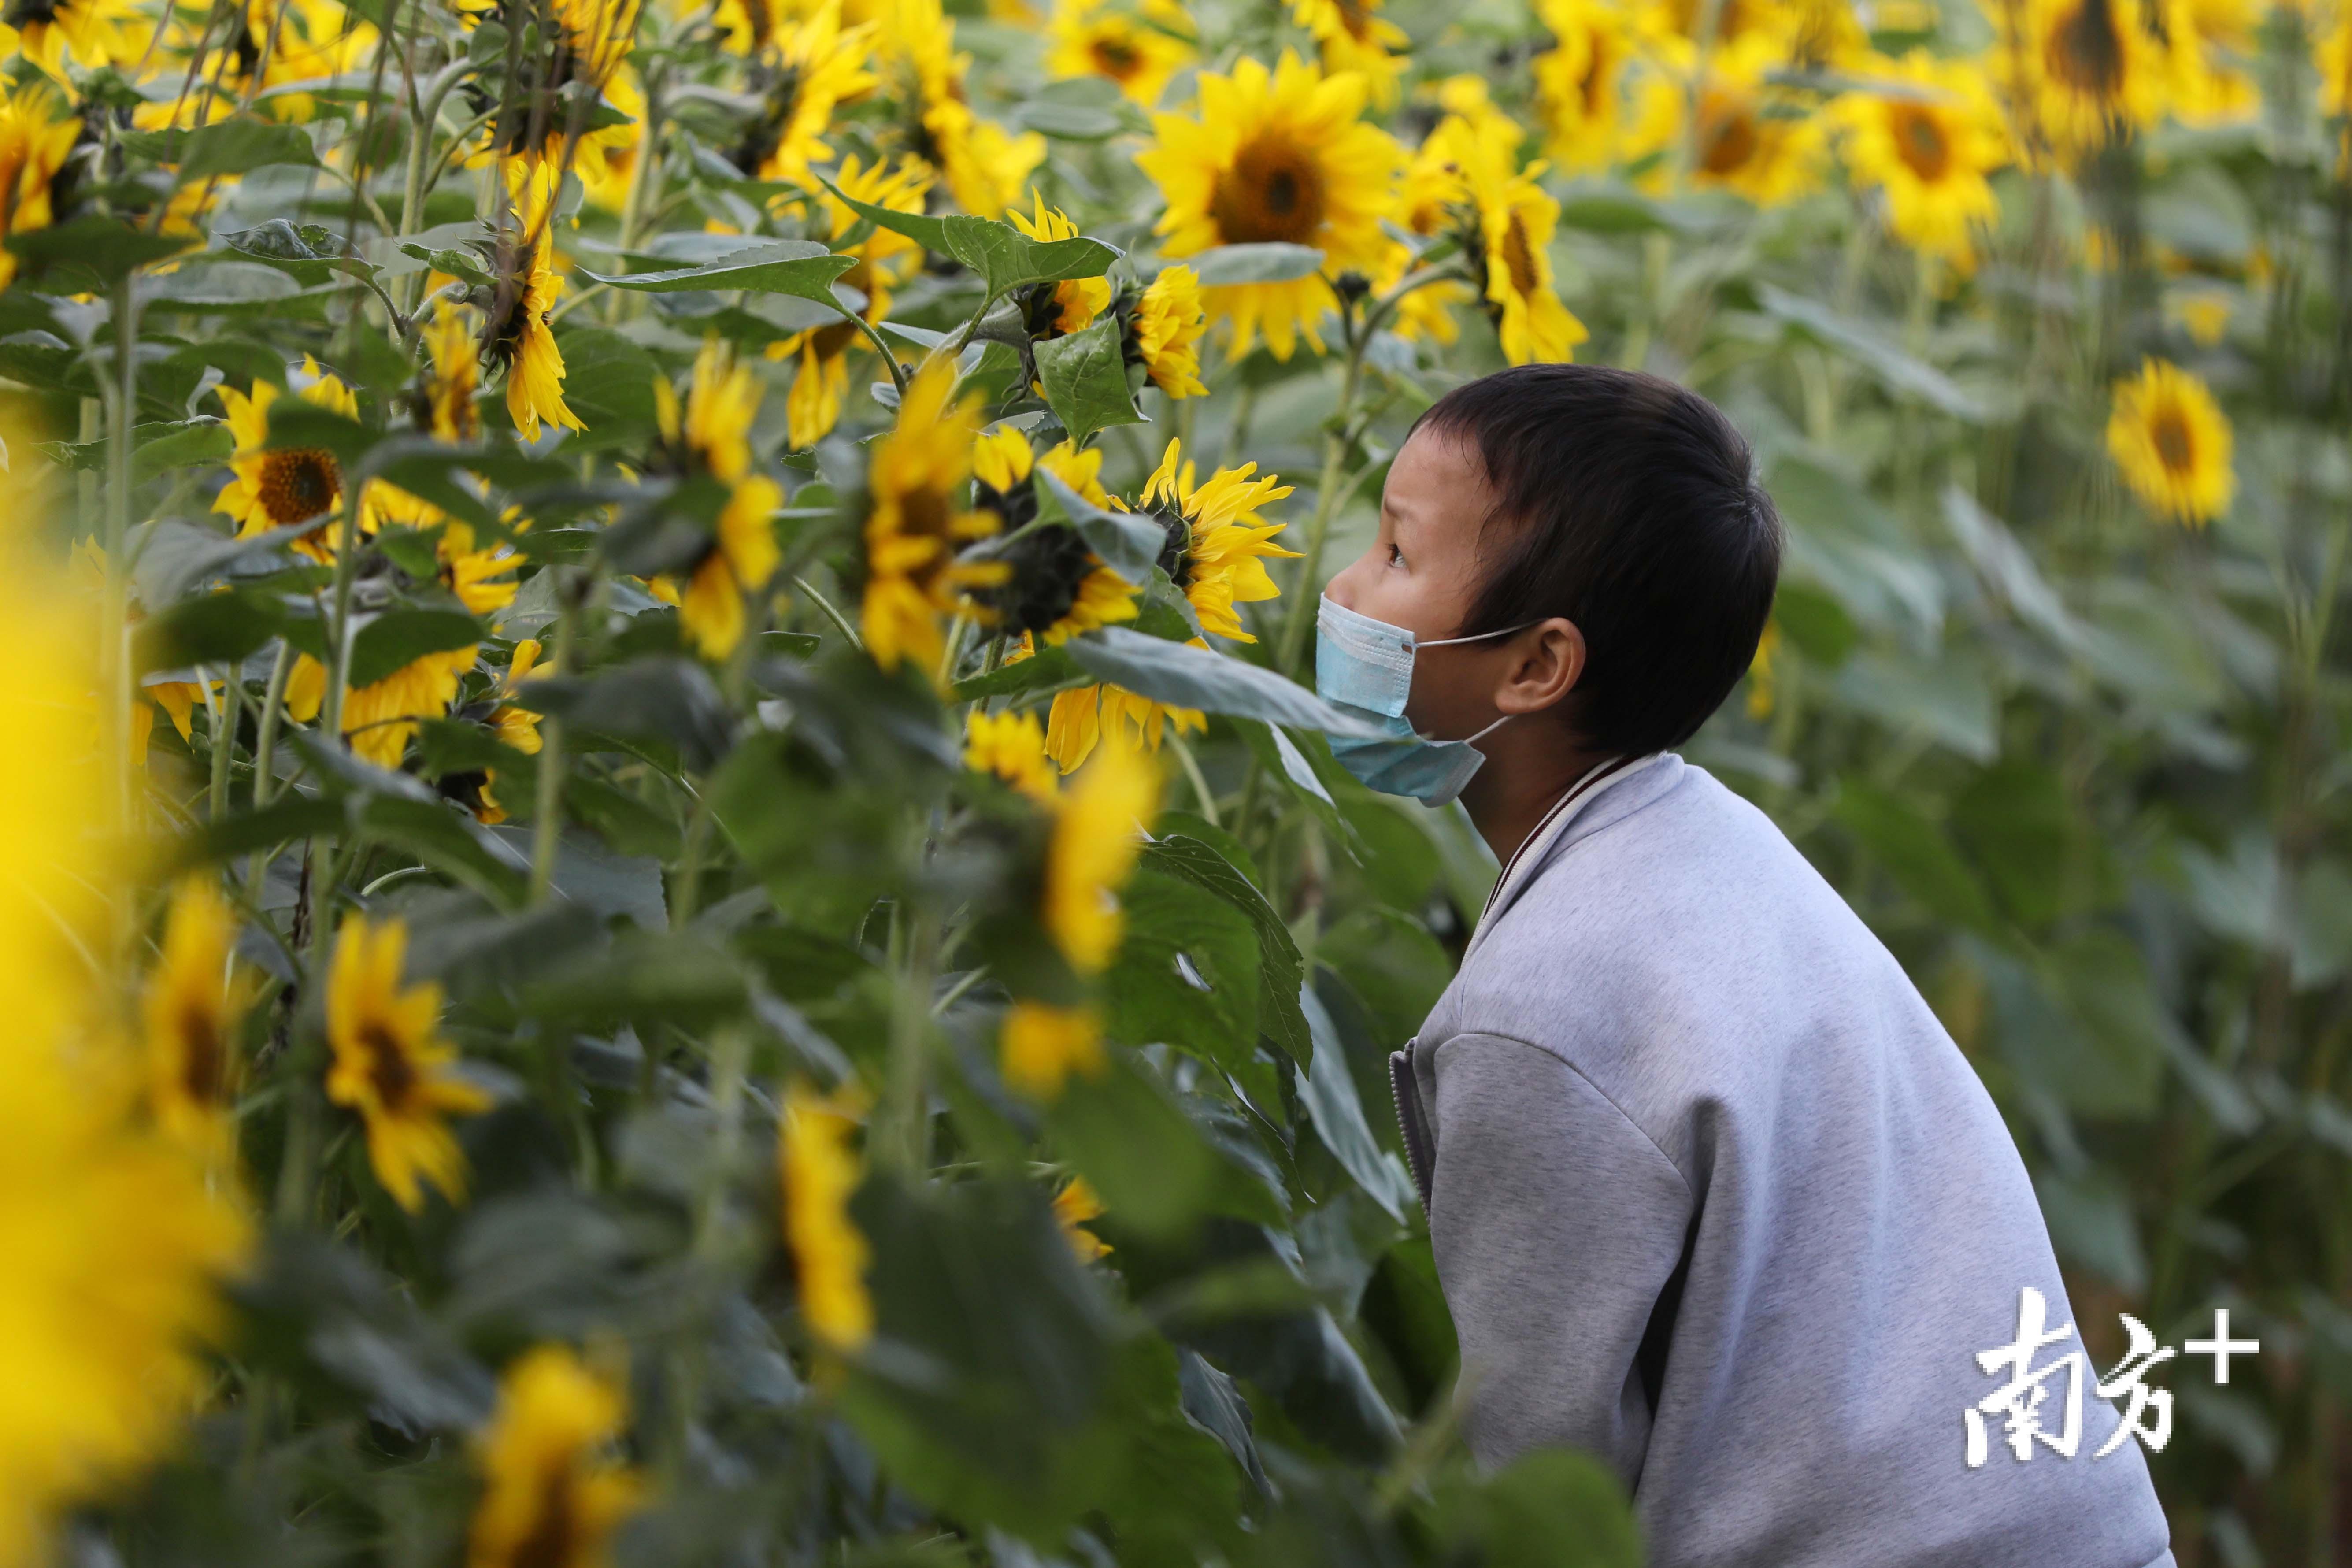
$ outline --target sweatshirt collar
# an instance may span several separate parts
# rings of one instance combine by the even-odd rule
[[[1465,952],[1475,948],[1499,915],[1530,882],[1570,825],[1586,815],[1592,803],[1606,792],[1675,754],[1669,752],[1659,752],[1631,759],[1622,755],[1602,762],[1580,778],[1548,812],[1503,868],[1473,931]]]

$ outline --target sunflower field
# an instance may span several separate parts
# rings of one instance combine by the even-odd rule
[[[1634,1564],[1641,1548],[1613,1478],[1565,1452],[1481,1473],[1459,1443],[1453,1340],[1383,1069],[1443,986],[1496,868],[1464,816],[1369,794],[1333,763],[1310,670],[1317,587],[1369,538],[1388,458],[1434,396],[1504,363],[1579,357],[1669,374],[1719,402],[1752,439],[1793,539],[1775,617],[1746,686],[1687,752],[1768,810],[1906,962],[2011,1119],[2102,1365],[2129,1310],[2173,1342],[2227,1305],[2263,1353],[2226,1388],[2179,1378],[2179,1426],[2154,1464],[2183,1565],[2352,1562],[2352,790],[2342,607],[2352,518],[2352,18],[2337,0],[7,0],[0,77],[0,973],[13,1015],[0,1091],[0,1564]]]

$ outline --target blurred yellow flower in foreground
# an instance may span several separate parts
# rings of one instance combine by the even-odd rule
[[[973,772],[992,774],[1041,803],[1050,803],[1058,791],[1058,778],[1045,752],[1045,733],[1034,712],[989,714],[975,707],[968,716],[964,763]]]
[[[1000,1070],[1007,1085],[1030,1099],[1044,1101],[1057,1098],[1071,1073],[1092,1078],[1101,1073],[1105,1061],[1100,1015],[1092,1005],[1064,1007],[1030,1000],[1019,1000],[1008,1007],[999,1029]]]
[[[56,1516],[133,1471],[164,1447],[211,1377],[193,1349],[221,1320],[214,1284],[239,1266],[249,1244],[249,1225],[196,1154],[133,1120],[135,1065],[102,1021],[118,990],[91,966],[90,952],[105,950],[99,919],[118,881],[102,847],[105,826],[88,652],[98,639],[57,583],[17,553],[40,521],[37,504],[11,480],[0,479],[0,657],[10,671],[0,696],[0,993],[7,996],[9,1025],[0,1039],[0,1568],[32,1568],[49,1560],[48,1533]]]
[[[863,1101],[853,1087],[822,1097],[803,1080],[787,1087],[779,1148],[784,1234],[794,1269],[803,1321],[817,1340],[837,1351],[856,1351],[872,1338],[875,1310],[864,1279],[870,1258],[869,1245],[848,1215],[847,1205],[861,1179],[860,1162],[851,1144]]]
[[[930,669],[944,651],[940,617],[953,608],[955,594],[963,587],[994,584],[1006,575],[1001,563],[958,564],[954,554],[961,544],[995,531],[994,513],[963,508],[958,494],[970,476],[981,396],[976,392],[950,407],[958,377],[953,363],[935,359],[909,382],[895,430],[875,444],[868,471],[873,509],[864,528],[868,568],[860,616],[867,652],[887,670],[911,656]]]
[[[49,226],[53,220],[52,182],[79,138],[82,123],[49,87],[37,81],[17,88],[0,101],[0,238],[21,236]],[[19,260],[14,252],[0,249],[0,288],[5,288],[16,277]]]
[[[2231,426],[2203,381],[2168,361],[2147,359],[2138,376],[2116,384],[2106,435],[2107,447],[2127,484],[2152,510],[2185,526],[2200,526],[2228,510],[2234,489]]]
[[[1055,801],[1055,822],[1045,861],[1043,922],[1071,968],[1085,975],[1097,974],[1109,964],[1123,934],[1123,918],[1116,897],[1140,855],[1145,829],[1157,809],[1160,786],[1157,765],[1134,747],[1113,744],[1100,749],[1092,763]]]
[[[604,1568],[610,1561],[610,1537],[640,1503],[641,1481],[614,1452],[627,1416],[623,1392],[590,1370],[568,1346],[541,1345],[521,1354],[502,1374],[497,1412],[476,1445],[485,1486],[470,1528],[467,1568]]]
[[[457,1053],[437,1032],[443,994],[436,983],[402,985],[407,928],[397,919],[379,924],[352,914],[337,932],[326,1000],[328,1033],[333,1058],[325,1087],[330,1100],[354,1110],[362,1117],[371,1163],[379,1181],[403,1207],[414,1212],[423,1205],[422,1184],[429,1183],[453,1202],[463,1201],[467,1182],[467,1163],[446,1123],[448,1114],[478,1114],[492,1103],[487,1092],[454,1075]]]

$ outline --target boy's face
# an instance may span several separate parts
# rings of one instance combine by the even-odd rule
[[[1377,536],[1364,553],[1332,578],[1326,590],[1332,600],[1349,610],[1412,632],[1418,643],[1459,636],[1482,583],[1478,547],[1484,524],[1496,503],[1476,449],[1454,434],[1433,434],[1424,429],[1415,433],[1394,458],[1387,479]],[[1417,653],[1407,716],[1420,731],[1443,739],[1459,738],[1490,723],[1497,713],[1496,687],[1513,660],[1515,638],[1498,637],[1486,642],[1428,649]]]

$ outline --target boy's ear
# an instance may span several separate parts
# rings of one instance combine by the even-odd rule
[[[1573,621],[1556,616],[1528,628],[1508,642],[1513,656],[1496,700],[1498,711],[1516,714],[1540,711],[1560,703],[1576,687],[1587,664],[1588,648],[1582,633]]]

